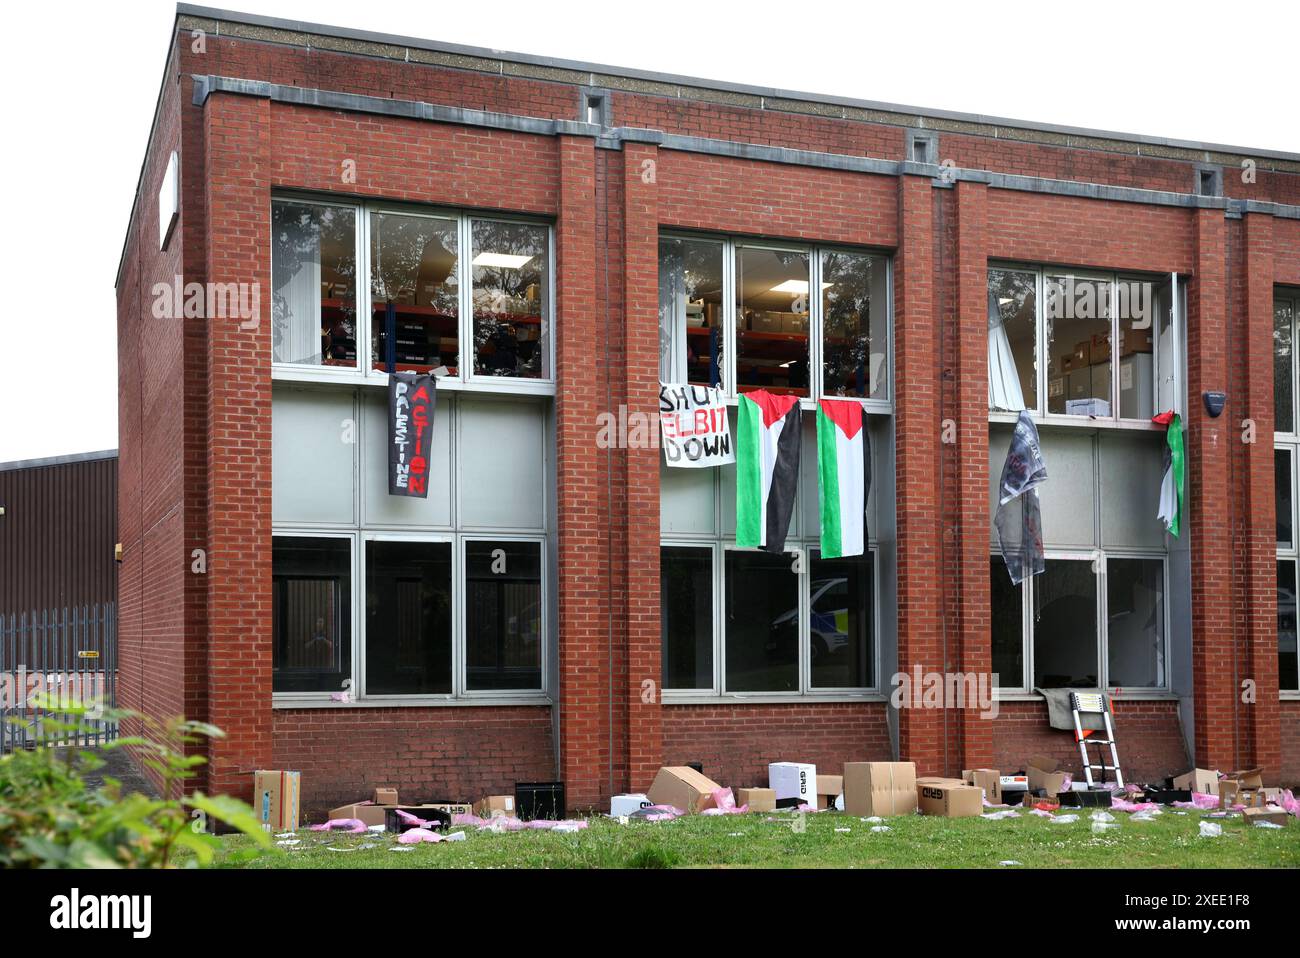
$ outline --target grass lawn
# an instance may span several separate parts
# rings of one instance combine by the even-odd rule
[[[603,817],[592,818],[586,830],[569,834],[535,831],[495,834],[467,826],[450,829],[467,833],[466,841],[416,845],[408,852],[394,852],[396,837],[380,834],[350,835],[300,831],[295,837],[300,843],[238,866],[246,868],[498,868],[829,867],[999,868],[1008,859],[1026,867],[1184,868],[1247,867],[1300,867],[1300,821],[1277,830],[1249,826],[1238,816],[1219,820],[1224,834],[1216,839],[1197,836],[1203,812],[1168,809],[1153,822],[1130,822],[1127,813],[1113,813],[1121,827],[1094,835],[1086,812],[1073,824],[1056,824],[1026,813],[1011,820],[959,819],[913,816],[886,819],[887,832],[872,833],[872,823],[836,811],[806,815],[803,833],[793,831],[790,813],[687,817],[667,822],[632,821],[625,825]],[[232,850],[252,844],[241,836],[224,840]]]

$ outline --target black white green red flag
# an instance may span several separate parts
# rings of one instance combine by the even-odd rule
[[[1184,492],[1185,455],[1181,417],[1170,410],[1154,417],[1152,421],[1166,426],[1166,440],[1163,457],[1163,465],[1158,516],[1164,523],[1166,531],[1176,538],[1180,533]]]
[[[741,547],[759,548],[776,553],[783,552],[795,501],[802,440],[801,411],[797,397],[773,394],[760,390],[739,395],[736,437],[736,544]]]
[[[849,400],[824,399],[819,402],[817,422],[821,557],[828,558],[863,555],[867,543],[866,505],[871,483],[871,449],[864,412],[860,403]]]

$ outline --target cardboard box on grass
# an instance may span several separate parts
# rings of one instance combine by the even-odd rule
[[[769,786],[776,794],[777,807],[794,807],[805,804],[817,808],[816,782],[817,776],[815,765],[806,763],[784,762],[769,763]]]
[[[1284,809],[1277,806],[1265,806],[1261,807],[1249,807],[1243,810],[1243,816],[1248,823],[1252,824],[1263,822],[1284,826],[1288,825],[1291,815]]]
[[[300,773],[295,771],[269,770],[255,770],[253,805],[254,812],[263,826],[277,832],[296,830],[300,827]]]
[[[983,811],[983,790],[974,786],[949,780],[945,782],[917,784],[918,808],[921,814],[953,818],[980,816]]]
[[[492,795],[480,799],[474,806],[474,814],[480,818],[507,817],[516,817],[514,795]]]
[[[672,806],[687,813],[697,813],[713,805],[712,792],[720,788],[718,784],[694,769],[686,766],[660,768],[647,794],[651,804]]]
[[[1184,789],[1205,794],[1218,795],[1219,774],[1217,770],[1195,768],[1188,772],[1174,778],[1172,784],[1174,789]]]
[[[395,806],[400,804],[397,788],[389,787],[379,787],[374,790],[372,800],[375,805],[390,805]]]
[[[1065,787],[1065,781],[1067,773],[1058,771],[1059,764],[1057,760],[1044,756],[1033,756],[1028,761],[1026,771],[1030,792],[1042,788],[1047,798],[1055,798]]]
[[[825,775],[819,774],[816,779],[817,783],[817,808],[826,809],[835,807],[837,798],[843,793],[843,776]]]
[[[863,817],[914,814],[917,809],[917,784],[914,762],[852,762],[845,763],[843,776],[845,808],[846,813]]]
[[[774,812],[776,808],[776,798],[775,791],[769,788],[741,788],[736,791],[735,799],[737,806],[746,806],[749,812]]]
[[[345,819],[358,819],[369,827],[385,824],[386,811],[390,806],[382,806],[369,803],[355,803],[335,808],[328,812],[328,820]]]
[[[992,804],[997,805],[1004,804],[1001,782],[1002,778],[999,770],[990,769],[963,770],[963,780],[967,783],[982,789],[985,798]]]

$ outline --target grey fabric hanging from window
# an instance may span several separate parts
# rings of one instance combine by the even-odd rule
[[[1041,517],[1037,488],[1048,476],[1036,427],[1029,412],[1022,410],[1014,431],[999,483],[999,504],[995,520],[1001,552],[1012,582],[1018,584],[1028,577],[1042,573],[1045,567]]]

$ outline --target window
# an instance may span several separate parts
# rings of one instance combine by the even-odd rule
[[[1181,410],[1181,302],[1177,276],[1139,277],[1116,274],[1078,274],[1029,268],[991,267],[989,271],[988,341],[989,409],[996,412],[1016,412],[1023,409],[1045,416],[1148,422],[1153,415],[1168,409]]]
[[[1297,366],[1294,348],[1296,340],[1296,324],[1300,319],[1300,290],[1278,288],[1275,292],[1273,337],[1274,349],[1275,481],[1279,681],[1282,692],[1300,693],[1297,656],[1296,623],[1297,561],[1300,556],[1300,548],[1295,535],[1296,511],[1297,465],[1300,454],[1300,432],[1296,427]]]
[[[471,691],[507,689],[516,690],[541,690],[542,642],[541,544],[537,542],[467,540],[465,544],[467,688]]]
[[[771,246],[734,240],[664,235],[659,242],[660,381],[723,386],[729,394],[759,389],[806,398],[841,396],[877,401],[886,409],[890,399],[891,266],[888,257],[854,250],[793,246]]]
[[[549,336],[544,305],[548,300],[548,229],[535,225],[476,219],[472,221],[475,375],[546,378],[550,376],[548,356]]]
[[[545,701],[548,607],[546,576],[549,482],[546,459],[549,400],[542,397],[484,397],[439,392],[433,420],[435,457],[425,500],[387,495],[386,390],[366,386],[280,383],[272,391],[274,642],[274,692],[281,705],[341,701],[390,704],[481,701]]]
[[[306,365],[320,365],[353,368],[357,367],[356,280],[356,214],[354,208],[318,203],[277,201],[272,204],[272,334],[273,362]]]
[[[996,532],[990,528],[990,624],[993,670],[997,673],[999,689],[1028,692],[1035,688],[1117,688],[1164,691],[1170,687],[1167,536],[1157,515],[1162,462],[1162,434],[1103,430],[1092,432],[1057,429],[1039,435],[1050,480],[1039,488],[1046,564],[1043,573],[1013,585],[998,547]],[[996,513],[996,488],[1010,441],[1011,427],[999,423],[990,427],[990,517]]]
[[[877,661],[880,572],[875,539],[869,540],[866,555],[832,559],[820,557],[815,422],[805,416],[797,499],[785,554],[735,548],[734,465],[708,470],[661,469],[660,608],[663,688],[680,697],[712,695],[858,695],[880,687]],[[878,415],[869,421],[874,456],[889,457],[888,422]],[[867,500],[869,535],[879,534],[875,486]]]
[[[273,537],[272,578],[273,691],[279,692],[336,692],[343,688],[352,675],[352,614],[350,606],[352,587],[352,541],[350,537],[277,536]]]
[[[376,695],[450,694],[452,690],[452,545],[448,542],[369,539],[365,542],[366,564],[365,600],[366,604],[366,692]]]
[[[366,373],[380,380],[389,370],[434,372],[442,378],[441,387],[457,389],[476,383],[482,388],[545,392],[547,388],[526,386],[527,381],[549,385],[552,379],[552,264],[550,227],[538,223],[375,203],[350,205],[285,197],[272,201],[273,359],[279,378],[334,379]]]

